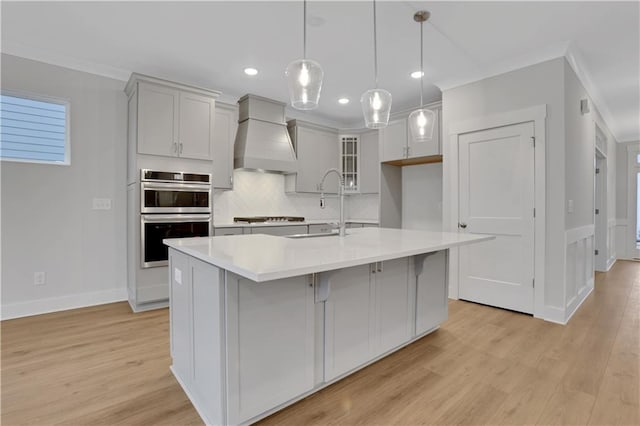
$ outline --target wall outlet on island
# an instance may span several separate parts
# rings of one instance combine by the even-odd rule
[[[46,284],[46,273],[44,272],[34,272],[34,285],[38,286],[42,286]]]

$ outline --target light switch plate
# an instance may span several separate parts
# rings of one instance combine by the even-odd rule
[[[178,284],[182,284],[182,272],[180,269],[176,268],[174,268],[174,281]]]
[[[574,211],[574,201],[572,200],[568,200],[567,209],[568,213],[573,213]]]
[[[93,198],[93,201],[92,206],[93,210],[110,210],[111,208],[111,199],[109,198]]]

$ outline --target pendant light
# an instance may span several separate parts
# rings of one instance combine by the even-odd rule
[[[388,91],[378,88],[377,43],[376,3],[375,0],[373,0],[374,59],[375,89],[367,90],[361,97],[361,104],[365,120],[365,124],[367,128],[377,129],[386,127],[388,123],[392,100],[392,96]]]
[[[416,141],[427,141],[432,139],[435,117],[434,112],[429,109],[423,108],[423,81],[424,77],[423,54],[423,23],[429,19],[430,15],[429,11],[419,11],[414,14],[414,20],[420,24],[420,71],[421,75],[420,80],[420,108],[414,111],[410,114],[408,119],[409,127],[412,139]]]
[[[311,110],[317,108],[319,100],[323,77],[323,70],[318,62],[306,58],[306,19],[307,15],[306,8],[306,0],[303,1],[303,58],[294,61],[289,64],[285,70],[289,91],[291,104],[295,109],[304,110]]]

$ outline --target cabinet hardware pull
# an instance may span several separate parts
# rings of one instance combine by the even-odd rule
[[[383,272],[383,261],[379,261],[381,262],[378,262],[378,267],[377,272]]]
[[[465,229],[467,228],[467,224],[465,223],[460,223],[458,224],[459,228]]]
[[[181,141],[179,144],[179,154],[182,154],[183,150],[183,144]]]

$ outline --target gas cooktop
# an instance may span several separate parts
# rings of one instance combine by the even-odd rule
[[[258,216],[254,217],[234,217],[234,222],[249,223],[254,223],[277,222],[302,222],[305,220],[304,217],[284,216]]]

